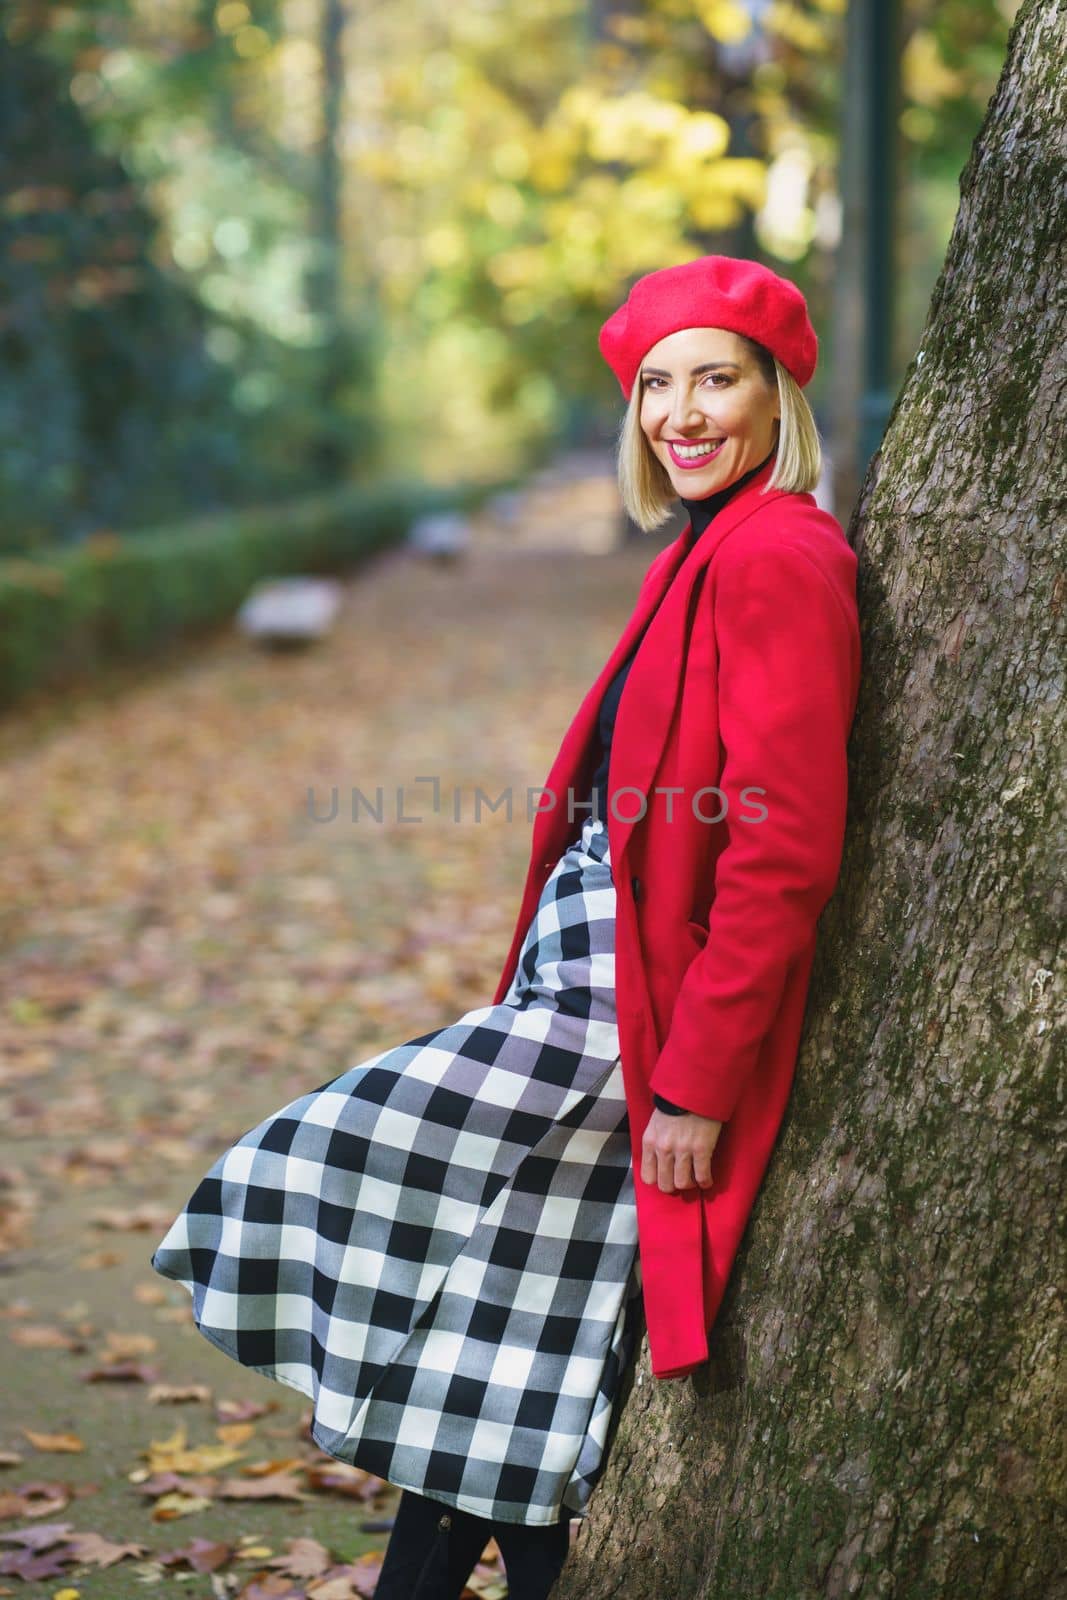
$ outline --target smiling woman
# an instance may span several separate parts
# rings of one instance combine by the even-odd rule
[[[653,1377],[681,1378],[708,1358],[708,1335],[788,1095],[818,914],[836,879],[844,815],[845,743],[856,691],[855,559],[837,523],[796,486],[819,458],[799,389],[814,364],[814,341],[799,292],[757,264],[714,257],[641,280],[602,332],[629,401],[627,445],[650,521],[685,490],[690,527],[652,562],[628,622],[568,729],[540,794],[569,798],[538,811],[513,939],[490,1005],[350,1065],[265,1118],[219,1155],[151,1258],[155,1269],[189,1288],[199,1331],[227,1355],[312,1397],[315,1442],[404,1489],[375,1600],[456,1600],[491,1534],[501,1543],[512,1600],[544,1600],[568,1555],[570,1517],[583,1518],[608,1460],[614,1420],[645,1312]],[[616,805],[625,793],[685,797],[677,807]],[[745,811],[752,788],[767,799],[758,827]],[[715,793],[717,815],[695,803]]]
[[[676,275],[670,288],[669,333],[656,335],[663,322],[662,306],[653,312],[663,274],[653,272],[637,282],[628,301],[603,325],[600,349],[618,378],[629,404],[619,433],[618,474],[621,498],[633,521],[648,532],[670,518],[679,495],[699,499],[735,482],[774,450],[776,459],[767,487],[799,494],[814,489],[822,467],[818,431],[802,388],[814,371],[817,344],[800,290],[756,263],[707,256],[679,268],[663,269]],[[705,323],[711,302],[721,322]]]
[[[777,440],[781,407],[775,374],[769,381],[756,357],[737,334],[718,328],[691,328],[676,331],[655,343],[642,365],[639,380],[639,424],[652,452],[664,468],[674,493],[700,496],[736,479],[765,458]]]

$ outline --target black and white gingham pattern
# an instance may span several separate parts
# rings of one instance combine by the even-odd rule
[[[210,1169],[151,1257],[153,1268],[190,1289],[198,1330],[231,1357],[310,1396],[313,1437],[324,1450],[386,1479],[483,1517],[532,1524],[583,1514],[601,1472],[613,1405],[636,1339],[640,1279],[632,1166],[617,1035],[614,983],[615,897],[605,825],[590,818],[554,867],[529,926],[506,999],[369,1059],[288,1104],[240,1138]]]

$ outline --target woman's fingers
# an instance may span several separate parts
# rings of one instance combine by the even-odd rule
[[[711,1165],[711,1154],[697,1156],[694,1162],[694,1181],[701,1188],[711,1187],[713,1180]]]
[[[659,1171],[659,1187],[667,1193],[692,1186],[692,1157],[686,1152],[668,1152],[661,1156]]]
[[[694,1187],[707,1188],[712,1185],[711,1159],[710,1154],[704,1155],[686,1152],[675,1154],[673,1160],[673,1189],[685,1189]],[[671,1179],[672,1162],[668,1161],[666,1167],[668,1178],[667,1192],[672,1192]]]
[[[696,1187],[709,1188],[713,1182],[711,1167],[713,1150],[722,1124],[712,1124],[714,1135],[710,1141],[702,1138],[694,1149],[675,1149],[675,1143],[681,1132],[675,1119],[666,1117],[658,1111],[653,1113],[642,1147],[641,1174],[642,1181],[656,1184],[665,1194]],[[667,1126],[654,1127],[658,1119]]]

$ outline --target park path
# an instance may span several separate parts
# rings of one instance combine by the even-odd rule
[[[467,557],[451,567],[390,551],[344,582],[341,615],[330,638],[305,654],[263,654],[229,630],[171,660],[29,709],[0,724],[0,972],[0,1114],[7,1136],[0,1164],[0,1323],[6,1394],[0,1439],[0,1594],[112,1600],[146,1594],[278,1600],[340,1600],[371,1593],[393,1500],[309,1441],[307,1399],[222,1357],[193,1328],[187,1292],[151,1271],[149,1253],[216,1154],[272,1110],[372,1053],[441,1025],[490,997],[507,951],[529,850],[526,786],[541,784],[571,714],[609,652],[661,537],[600,554],[610,541],[592,527],[605,490],[562,475],[511,506],[511,521],[480,520]],[[350,792],[382,786],[384,818],[351,818]],[[499,1564],[488,1559],[471,1586],[487,1600],[506,1594]],[[511,787],[514,814],[474,814],[476,789],[494,799]],[[434,811],[427,776],[439,779],[442,810]]]

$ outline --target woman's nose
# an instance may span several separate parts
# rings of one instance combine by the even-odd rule
[[[669,422],[671,427],[679,430],[683,430],[703,421],[703,414],[694,399],[680,392],[676,397],[670,410]]]

